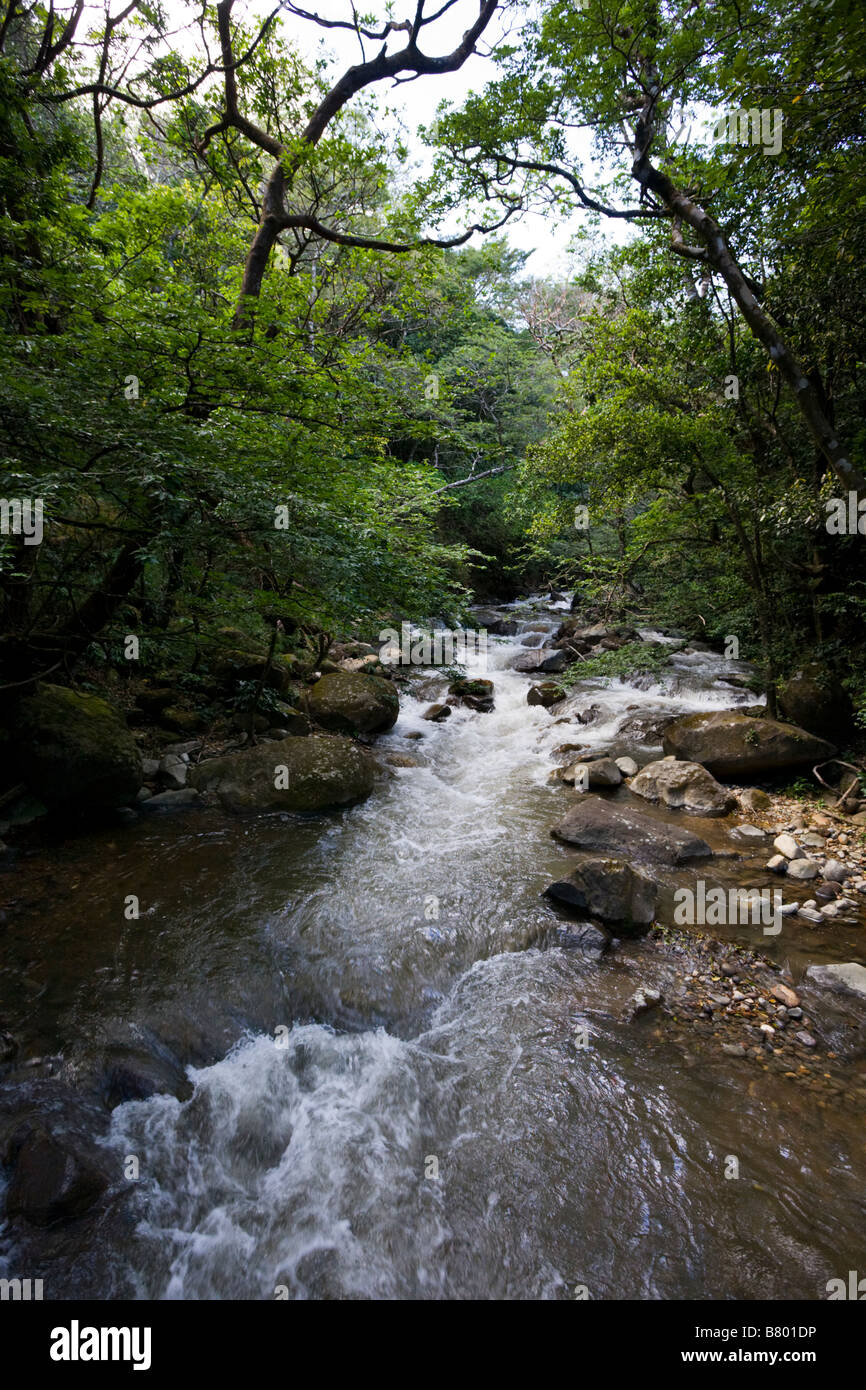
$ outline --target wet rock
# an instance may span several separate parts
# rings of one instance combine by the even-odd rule
[[[375,779],[375,765],[370,755],[349,739],[331,735],[304,739],[291,738],[207,761],[193,769],[190,779],[195,790],[215,793],[224,808],[232,812],[256,811],[317,812],[365,799],[372,791]],[[334,681],[336,675],[321,678]]]
[[[8,1062],[16,1056],[18,1051],[18,1044],[14,1037],[7,1031],[0,1030],[0,1063]]]
[[[448,688],[448,693],[454,696],[467,706],[479,712],[491,712],[494,707],[494,687],[492,681],[481,679],[459,679],[451,683]]]
[[[799,997],[793,989],[781,982],[774,982],[770,988],[770,992],[773,996],[776,999],[788,1009],[797,1008],[800,1002]]]
[[[100,698],[47,683],[21,702],[14,720],[12,750],[20,778],[49,809],[78,805],[112,808],[133,802],[143,779],[141,759],[135,739],[118,712]]]
[[[774,839],[774,847],[780,855],[784,856],[785,860],[794,860],[801,859],[805,857],[804,853],[791,834],[781,834]]]
[[[577,761],[565,769],[560,776],[564,783],[593,788],[618,786],[622,781],[622,774],[614,761],[609,758],[601,758],[590,761]]]
[[[651,801],[659,801],[670,807],[709,817],[724,815],[736,805],[734,795],[721,787],[704,767],[694,762],[660,760],[649,764],[636,775],[630,785],[630,791]]]
[[[179,790],[186,786],[189,769],[188,763],[184,762],[181,756],[177,754],[167,754],[160,760],[159,771],[161,780],[166,790]]]
[[[603,921],[629,925],[636,928],[646,927],[652,923],[657,901],[657,886],[654,880],[617,858],[593,857],[582,859],[568,877],[553,883],[545,891],[545,896],[560,905],[578,910]]]
[[[100,1088],[104,1103],[111,1109],[126,1102],[144,1100],[156,1094],[170,1094],[181,1100],[189,1099],[194,1089],[179,1061],[173,1057],[156,1055],[139,1049],[118,1047],[109,1051],[104,1061],[104,1071]]]
[[[576,923],[560,935],[561,944],[567,948],[578,949],[587,954],[601,955],[608,951],[612,943],[612,937],[596,924],[588,923]]]
[[[524,673],[542,672],[546,674],[555,674],[565,669],[569,663],[569,653],[563,650],[557,650],[550,648],[541,648],[521,653],[513,663],[513,670]]]
[[[450,706],[446,704],[438,703],[429,706],[423,713],[422,718],[430,722],[443,722],[451,716],[452,711]]]
[[[798,909],[797,915],[803,918],[814,925],[822,922],[823,918],[821,912],[804,905]]]
[[[202,799],[198,790],[190,786],[175,790],[169,790],[150,796],[138,803],[138,809],[143,812],[164,812],[175,810],[187,809],[201,804]]]
[[[795,859],[788,862],[787,876],[798,881],[808,881],[818,876],[819,866],[815,861],[808,859]]]
[[[812,984],[825,991],[856,1000],[866,1015],[866,968],[861,964],[852,962],[825,965],[811,965],[806,972],[806,979]]]
[[[335,732],[371,734],[389,729],[395,724],[399,715],[399,698],[393,684],[383,677],[352,672],[339,671],[321,676],[308,693],[308,711],[311,718],[322,727]]]
[[[664,752],[683,759],[701,763],[716,777],[730,779],[754,776],[816,763],[831,757],[835,751],[832,745],[801,728],[770,719],[750,717],[729,711],[714,711],[686,716],[676,720],[665,729],[663,739]]]
[[[755,846],[762,844],[767,837],[767,832],[761,828],[748,823],[743,823],[733,828],[732,837],[743,843]]]
[[[804,1030],[800,1030],[795,1035],[796,1040],[803,1046],[811,1049],[817,1046],[817,1040],[811,1034]]]
[[[591,794],[579,801],[551,832],[556,839],[584,850],[624,855],[629,859],[650,863],[679,864],[710,856],[712,851],[705,841],[684,828],[659,821],[633,808],[611,803]]]
[[[106,1176],[95,1163],[65,1140],[54,1138],[39,1126],[32,1126],[23,1136],[13,1140],[14,1165],[6,1197],[6,1217],[20,1216],[33,1225],[44,1227],[82,1215],[96,1202],[108,1185]]]
[[[404,754],[390,753],[385,756],[384,761],[388,766],[402,768],[408,768],[417,767],[420,765],[416,759]]]
[[[747,1050],[745,1046],[741,1044],[735,1044],[723,1043],[720,1050],[727,1055],[736,1058],[745,1058],[747,1055]]]
[[[566,692],[563,688],[554,682],[543,682],[531,687],[527,695],[527,703],[531,706],[540,706],[547,708],[565,698]]]
[[[647,988],[640,988],[631,998],[628,1003],[629,1017],[633,1020],[659,1006],[663,1001],[663,996],[659,991]]]
[[[785,856],[781,854],[776,854],[768,861],[765,867],[770,871],[774,873],[781,874],[785,873],[787,866],[787,860]]]
[[[749,788],[736,792],[736,798],[744,812],[761,812],[769,810],[772,804],[769,795],[759,788]]]

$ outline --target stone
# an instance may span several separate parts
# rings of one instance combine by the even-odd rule
[[[448,693],[458,699],[464,704],[479,712],[491,712],[494,707],[494,687],[492,681],[481,679],[459,679],[449,684]]]
[[[567,878],[553,883],[545,891],[545,896],[560,905],[578,910],[603,921],[629,924],[634,927],[647,927],[653,922],[657,901],[657,886],[654,880],[617,858],[588,857],[581,860]]]
[[[613,759],[625,779],[639,774],[639,764],[631,757],[627,755]]]
[[[608,951],[612,943],[612,939],[609,933],[594,923],[587,922],[571,924],[566,932],[562,934],[561,942],[566,947],[579,949],[587,954],[601,955]]]
[[[11,1179],[6,1193],[5,1210],[7,1216],[20,1216],[33,1225],[45,1227],[80,1216],[94,1204],[108,1185],[105,1175],[84,1155],[36,1126],[28,1131],[18,1146]]]
[[[859,963],[848,962],[823,966],[819,965],[809,966],[805,973],[807,980],[825,990],[851,996],[859,1000],[866,1010],[866,967]]]
[[[787,877],[800,881],[808,881],[818,876],[819,866],[815,861],[808,859],[795,859],[788,862]]]
[[[559,650],[547,648],[540,648],[521,653],[513,663],[513,669],[519,672],[526,673],[541,672],[547,674],[555,674],[565,669],[569,664],[570,654],[564,650]]]
[[[795,860],[805,858],[804,852],[790,834],[780,834],[774,841],[774,848],[788,860]]]
[[[35,693],[22,700],[14,717],[10,753],[21,782],[50,809],[76,806],[111,808],[134,802],[143,779],[141,757],[134,737],[118,712],[102,699],[60,686],[42,684]]]
[[[196,790],[215,793],[224,809],[235,812],[256,811],[317,812],[353,803],[369,795],[374,786],[376,768],[371,756],[350,739],[333,735],[302,739],[292,738],[206,761],[193,769],[190,779]],[[321,679],[333,680],[339,677],[331,675]]]
[[[635,1019],[657,1007],[663,1002],[663,996],[659,991],[644,987],[635,992],[629,1001],[629,1011],[631,1019]]]
[[[822,869],[822,877],[828,882],[843,883],[847,878],[851,876],[851,871],[849,867],[837,859],[829,859],[825,863]]]
[[[399,714],[399,698],[392,682],[382,677],[354,672],[339,671],[321,676],[310,689],[307,699],[308,713],[315,723],[333,732],[372,734],[390,729],[397,721]]]
[[[741,823],[732,830],[732,837],[744,843],[756,845],[761,844],[766,838],[768,832],[757,826],[747,823]]]
[[[794,1008],[798,1007],[800,1002],[799,997],[793,989],[781,982],[775,982],[770,988],[770,992],[773,996],[776,999],[787,1008]]]
[[[186,787],[176,790],[167,790],[148,797],[138,804],[138,809],[143,812],[161,812],[189,808],[201,804],[202,799],[199,791],[191,787]]]
[[[451,716],[452,711],[450,706],[446,704],[438,703],[429,706],[423,713],[422,718],[430,722],[443,722]]]
[[[662,741],[665,754],[700,763],[717,778],[733,779],[764,774],[817,763],[830,758],[836,752],[833,745],[797,726],[765,718],[756,718],[725,710],[688,715],[675,720],[665,728]]]
[[[630,791],[651,801],[659,801],[670,807],[709,817],[726,815],[736,804],[733,794],[720,786],[706,769],[698,763],[664,759],[648,764],[631,780]]]
[[[784,855],[780,854],[776,854],[770,858],[766,865],[766,869],[774,873],[781,874],[785,873],[788,861]]]
[[[800,909],[800,905],[793,901],[792,903],[782,904],[778,910],[781,916],[788,916],[797,913]]]
[[[186,785],[189,767],[178,754],[167,754],[160,760],[159,767],[160,777],[166,789],[171,790],[180,790]]]
[[[547,708],[565,698],[566,692],[563,688],[554,682],[544,682],[530,687],[527,696],[527,703],[531,706],[540,706]]]
[[[804,1030],[800,1030],[795,1035],[796,1040],[803,1046],[811,1049],[817,1046],[817,1041],[811,1034]]]
[[[772,804],[769,795],[759,788],[747,788],[736,793],[737,800],[744,811],[749,812],[761,812],[769,810]]]
[[[726,1055],[737,1058],[745,1058],[747,1055],[746,1047],[741,1044],[731,1044],[723,1043],[720,1050]]]
[[[820,924],[824,919],[821,912],[804,905],[799,908],[797,915],[814,924]]]
[[[622,774],[614,761],[609,758],[601,758],[590,761],[578,761],[572,764],[561,773],[561,780],[567,783],[592,788],[618,786],[622,781]]]
[[[583,850],[626,856],[630,860],[671,864],[681,864],[713,855],[710,846],[696,835],[682,827],[663,822],[636,809],[607,801],[592,793],[580,800],[552,830],[553,836],[562,842]]]

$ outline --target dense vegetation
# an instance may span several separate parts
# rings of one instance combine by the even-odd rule
[[[44,499],[44,541],[38,546],[6,524],[0,542],[0,685],[14,696],[40,678],[86,682],[129,669],[127,637],[140,638],[140,668],[194,682],[226,626],[295,650],[321,635],[373,634],[386,618],[462,620],[469,597],[509,597],[532,585],[576,586],[593,603],[635,610],[716,642],[733,635],[775,684],[807,657],[840,674],[865,707],[863,535],[828,530],[827,499],[864,496],[866,321],[858,274],[864,258],[864,30],[855,0],[776,7],[759,0],[660,4],[656,1],[470,5],[466,32],[445,58],[431,60],[422,4],[412,24],[357,19],[371,54],[332,82],[273,16],[262,24],[232,0],[178,14],[137,0],[114,15],[9,0],[0,23],[0,287],[3,498]],[[485,37],[491,41],[488,87],[436,121],[434,171],[416,179],[378,97],[387,79],[454,72]],[[565,280],[532,280],[502,227],[532,206],[554,221],[581,207],[590,222]],[[783,116],[778,152],[769,124],[757,144],[714,139],[709,113],[744,108]],[[601,235],[614,218],[634,229],[624,246]]]

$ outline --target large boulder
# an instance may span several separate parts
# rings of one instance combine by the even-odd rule
[[[646,928],[653,922],[657,899],[657,885],[652,879],[618,858],[588,857],[581,861],[567,878],[553,883],[545,891],[545,895],[557,903],[609,922],[629,925],[635,928]]]
[[[737,804],[735,797],[718,783],[701,764],[692,762],[660,760],[647,764],[629,785],[632,792],[651,801],[660,802],[670,807],[709,817],[722,816],[733,810]]]
[[[316,812],[355,802],[368,796],[374,785],[375,765],[368,753],[349,739],[337,736],[324,736],[301,739],[291,737],[205,762],[192,769],[189,780],[195,790],[215,794],[224,808],[232,812],[257,811]]]
[[[787,719],[818,736],[832,738],[850,727],[853,717],[852,701],[839,680],[820,663],[813,662],[802,665],[779,689],[779,706]]]
[[[690,831],[655,819],[633,808],[606,801],[590,793],[576,804],[551,832],[558,840],[582,850],[603,852],[625,856],[631,861],[676,865],[712,855],[712,850],[708,844]]]
[[[309,693],[307,708],[312,719],[323,728],[342,733],[377,733],[391,728],[397,721],[399,714],[399,698],[393,684],[383,677],[355,672],[340,671],[324,675],[313,685]]]
[[[134,802],[143,777],[141,758],[136,742],[119,713],[99,697],[46,683],[21,702],[14,723],[12,745],[19,777],[49,809],[75,805],[113,808]]]
[[[534,673],[555,674],[564,670],[569,664],[571,658],[569,652],[548,648],[536,648],[521,653],[513,663],[513,670],[524,673]]]
[[[856,962],[845,962],[826,965],[812,965],[805,972],[801,991],[805,1002],[817,1020],[825,1040],[829,1046],[848,1059],[866,1057],[866,967]]]
[[[817,763],[831,757],[835,751],[832,745],[799,727],[769,719],[751,717],[727,710],[690,715],[677,719],[664,730],[662,743],[665,754],[701,764],[716,777],[735,780]]]

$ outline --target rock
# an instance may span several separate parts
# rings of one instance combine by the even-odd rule
[[[491,712],[494,707],[494,687],[492,681],[481,679],[459,679],[451,683],[448,688],[448,693],[458,698],[462,703],[479,712]]]
[[[396,722],[399,715],[399,698],[393,684],[383,677],[352,672],[340,671],[321,676],[308,693],[308,711],[314,722],[326,729],[343,733],[375,733],[390,729]]]
[[[648,927],[653,921],[657,899],[657,885],[653,880],[617,858],[588,857],[581,860],[569,876],[550,885],[545,891],[545,895],[560,905],[573,908],[606,922],[627,923],[634,927]]]
[[[713,711],[685,716],[674,721],[665,728],[662,741],[664,753],[703,764],[714,776],[724,779],[755,776],[804,765],[813,765],[831,757],[835,751],[832,745],[796,726],[769,719],[750,717],[730,711]]]
[[[859,963],[849,962],[824,966],[816,965],[808,967],[805,974],[808,981],[824,990],[858,1000],[866,1013],[866,967]]]
[[[351,740],[336,735],[303,739],[291,738],[207,761],[193,769],[190,780],[196,790],[214,792],[225,809],[236,812],[256,811],[316,812],[352,803],[365,798],[372,790],[375,778],[375,764],[368,754]],[[321,679],[330,681],[342,678],[330,675]]]
[[[817,1041],[811,1034],[804,1030],[800,1030],[795,1035],[796,1040],[803,1046],[811,1049],[817,1046]]]
[[[795,860],[805,858],[803,851],[792,836],[788,834],[781,834],[774,839],[774,847],[786,860]]]
[[[770,988],[770,994],[787,1008],[795,1008],[799,1006],[800,1002],[799,997],[793,989],[781,982],[774,982]]]
[[[104,1103],[111,1109],[126,1102],[144,1100],[156,1094],[170,1094],[181,1100],[189,1100],[194,1088],[179,1060],[165,1053],[156,1055],[143,1049],[119,1046],[110,1049],[105,1058],[100,1087]]]
[[[631,782],[630,791],[651,801],[659,801],[670,807],[709,817],[724,815],[736,805],[735,797],[719,785],[705,768],[694,762],[659,760],[644,767]]]
[[[160,726],[175,732],[186,733],[192,733],[203,729],[207,722],[203,714],[178,706],[171,706],[163,710],[159,718]]]
[[[778,694],[780,708],[787,719],[821,737],[833,739],[851,727],[854,712],[852,702],[838,678],[827,668],[816,662],[809,662],[797,669],[789,679],[780,686]]]
[[[404,754],[394,753],[390,753],[385,756],[384,761],[387,765],[392,767],[407,768],[417,767],[420,765],[416,759]]]
[[[814,924],[819,924],[824,920],[821,912],[804,905],[798,909],[797,915]]]
[[[17,1149],[12,1176],[6,1194],[6,1215],[22,1217],[34,1226],[45,1227],[80,1216],[92,1206],[108,1185],[106,1177],[85,1155],[50,1135],[40,1127],[29,1128]]]
[[[527,703],[531,706],[540,706],[547,708],[565,698],[567,692],[555,682],[549,681],[532,686],[528,692]]]
[[[792,903],[782,904],[778,910],[781,916],[788,916],[797,913],[800,909],[800,905],[793,901]]]
[[[795,859],[788,862],[787,877],[800,881],[808,881],[818,876],[819,866],[815,861],[808,859]]]
[[[581,785],[584,789],[588,787],[611,787],[621,784],[622,774],[614,761],[609,758],[600,758],[592,761],[577,761],[564,770],[561,775],[561,780],[569,784]]]
[[[647,988],[641,988],[628,1000],[629,1015],[632,1020],[659,1006],[663,1000],[663,996],[659,991]]]
[[[100,698],[46,683],[20,703],[14,720],[12,746],[20,780],[50,809],[72,806],[117,807],[134,801],[143,779],[141,758],[135,739],[118,712]]]
[[[747,1055],[746,1047],[741,1044],[731,1044],[723,1043],[720,1050],[727,1055],[736,1058],[745,1058]]]
[[[801,845],[806,848],[814,850],[823,850],[826,846],[826,839],[822,836],[808,831],[800,836]]]
[[[770,809],[772,803],[768,794],[759,788],[748,788],[736,793],[736,797],[742,809],[747,812],[762,812]]]
[[[731,833],[734,838],[740,841],[748,844],[759,845],[766,839],[768,832],[759,827],[753,825],[749,823],[742,823],[735,827]]]
[[[179,790],[186,786],[189,767],[178,754],[168,754],[160,760],[159,769],[161,779],[166,789],[171,790]]]
[[[632,777],[638,774],[639,770],[639,765],[631,756],[625,756],[619,757],[614,760],[621,773],[624,778]]]
[[[825,881],[839,883],[843,883],[847,878],[851,876],[851,871],[849,867],[840,861],[835,859],[830,859],[825,862],[822,871],[822,876]]]
[[[154,780],[158,774],[160,766],[160,759],[143,758],[142,761],[142,775],[145,780]]]
[[[569,663],[569,653],[563,650],[557,650],[549,648],[541,648],[527,651],[520,654],[513,663],[513,670],[525,673],[542,672],[546,674],[555,674],[565,669]]]
[[[423,719],[431,722],[442,722],[451,716],[452,711],[450,705],[438,703],[429,706],[422,716]]]
[[[518,631],[518,624],[515,620],[507,619],[495,618],[485,624],[487,630],[490,634],[507,637],[516,635]]]
[[[563,842],[584,850],[620,854],[639,861],[672,864],[687,863],[694,859],[711,856],[712,850],[702,839],[685,829],[662,822],[635,809],[606,801],[597,796],[589,795],[578,802],[552,831],[553,836]]]
[[[163,812],[188,808],[199,805],[202,799],[199,791],[191,787],[186,787],[176,790],[167,790],[149,797],[138,804],[138,809],[143,812]]]
[[[602,955],[611,947],[611,936],[600,927],[595,924],[587,922],[570,925],[567,932],[563,933],[562,940],[563,945],[570,948],[576,948],[588,954]]]
[[[785,872],[787,867],[787,860],[785,856],[781,854],[776,854],[768,861],[765,867],[770,871],[776,873],[781,874]]]
[[[8,1062],[16,1056],[18,1051],[18,1044],[15,1038],[9,1033],[4,1030],[0,1030],[0,1063]]]

